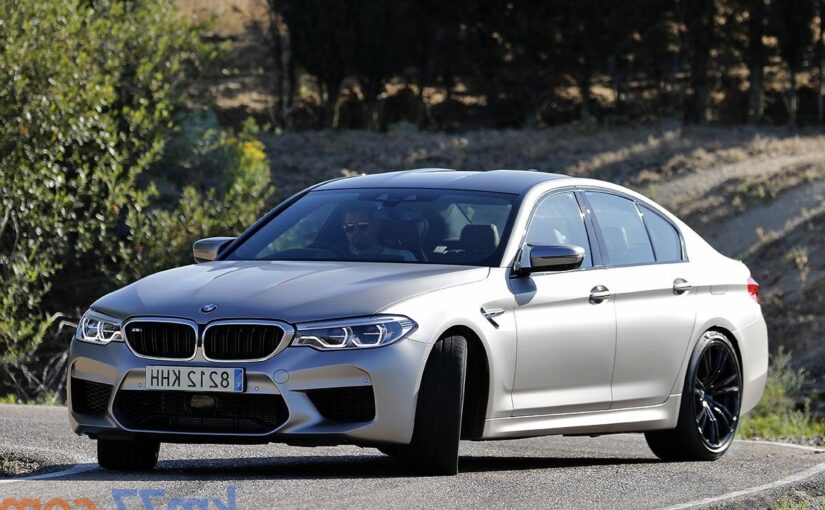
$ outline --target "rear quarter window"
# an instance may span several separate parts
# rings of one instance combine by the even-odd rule
[[[681,240],[678,232],[673,225],[658,214],[647,207],[640,205],[640,209],[649,234],[657,262],[673,262],[683,260]]]

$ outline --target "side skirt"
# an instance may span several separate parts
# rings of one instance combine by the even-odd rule
[[[483,439],[514,439],[547,435],[590,434],[602,434],[670,429],[677,426],[681,393],[670,396],[664,403],[652,406],[548,415],[511,417],[489,419],[485,420]]]

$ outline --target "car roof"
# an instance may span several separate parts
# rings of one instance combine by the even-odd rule
[[[439,168],[425,168],[412,170],[383,173],[338,179],[321,184],[314,190],[331,190],[377,188],[414,188],[483,191],[517,194],[525,193],[538,184],[568,177],[564,175],[530,170],[459,171]]]

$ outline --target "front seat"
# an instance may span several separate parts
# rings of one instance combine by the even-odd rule
[[[399,250],[406,250],[412,253],[418,261],[427,261],[421,247],[421,236],[418,222],[413,220],[385,220],[378,233],[378,236],[383,245],[390,249]]]

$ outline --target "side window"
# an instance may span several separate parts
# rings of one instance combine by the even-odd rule
[[[611,194],[596,192],[587,192],[586,194],[591,205],[605,242],[610,264],[615,265],[641,264],[656,262],[652,247],[640,214],[633,201]]]
[[[581,267],[593,267],[591,251],[582,214],[573,192],[564,192],[562,193],[554,194],[542,200],[536,208],[530,221],[526,238],[527,243],[533,245],[546,245],[569,244],[580,246],[585,249],[585,258]]]
[[[640,205],[644,221],[648,229],[657,262],[671,262],[683,260],[682,256],[681,243],[680,237],[677,230],[667,221],[657,213],[644,206]]]

